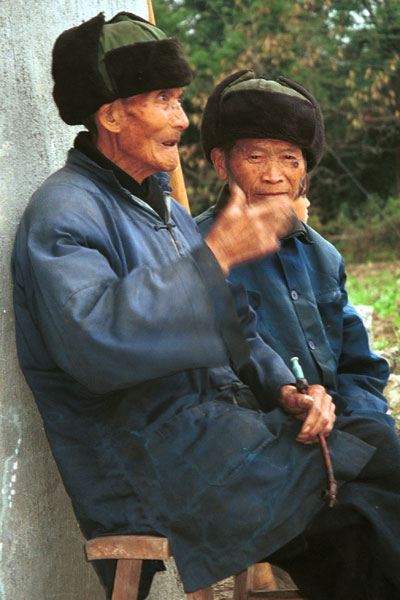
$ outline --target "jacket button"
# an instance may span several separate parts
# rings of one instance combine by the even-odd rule
[[[314,350],[316,347],[314,342],[312,341],[314,340],[310,340],[309,339],[308,344],[311,350]]]
[[[297,291],[296,290],[292,290],[290,293],[291,297],[293,300],[297,300],[299,296],[298,295]]]

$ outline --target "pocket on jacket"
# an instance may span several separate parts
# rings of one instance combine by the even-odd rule
[[[163,425],[151,435],[147,445],[150,456],[161,479],[166,475],[168,485],[183,486],[186,493],[194,493],[196,487],[203,485],[222,486],[239,473],[242,468],[257,457],[262,447],[271,442],[276,437],[265,424],[260,413],[223,403],[207,402],[203,404],[184,411]]]
[[[334,353],[340,353],[342,341],[342,330],[343,322],[342,315],[344,295],[341,291],[339,287],[335,288],[316,295],[317,306],[331,347]]]

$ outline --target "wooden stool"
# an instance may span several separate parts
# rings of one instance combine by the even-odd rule
[[[117,565],[112,600],[137,600],[142,563],[144,559],[164,560],[172,556],[170,545],[168,539],[164,537],[141,535],[116,535],[95,538],[86,542],[85,548],[88,560],[111,559],[117,559]],[[270,564],[263,562],[246,569],[234,577],[234,600],[255,600],[263,598],[272,598],[276,600],[305,598],[296,590],[278,590],[277,585]],[[188,600],[213,600],[213,594],[211,586],[186,595]]]
[[[279,600],[283,600],[306,599],[296,588],[283,590],[279,590],[271,565],[267,562],[261,562],[252,566],[238,574],[234,578],[234,595],[233,600],[256,600],[264,598]]]
[[[143,559],[164,560],[172,556],[170,545],[168,539],[164,537],[141,535],[117,535],[100,537],[87,541],[85,547],[88,560],[109,559],[117,559],[117,565],[112,600],[137,600],[138,591]],[[209,587],[186,595],[188,600],[213,600],[213,590]]]

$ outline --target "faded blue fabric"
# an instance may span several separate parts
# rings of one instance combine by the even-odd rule
[[[291,357],[298,356],[306,377],[311,384],[320,384],[326,387],[333,397],[337,408],[337,414],[362,416],[379,420],[395,428],[394,419],[387,414],[388,404],[382,392],[389,376],[389,369],[386,361],[373,353],[369,347],[367,333],[361,318],[354,307],[349,303],[345,286],[346,275],[343,258],[333,246],[310,227],[298,221],[296,231],[281,242],[279,253],[234,268],[229,275],[229,280],[234,283],[241,283],[246,289],[250,303],[257,312],[257,329],[262,337],[284,360],[289,367]],[[200,231],[206,236],[215,218],[215,207],[211,207],[196,219]]]
[[[249,310],[242,286],[228,286],[217,263],[185,209],[172,200],[170,218],[164,223],[155,211],[120,186],[112,172],[101,168],[74,148],[70,153],[65,167],[50,177],[32,197],[17,232],[12,261],[17,342],[20,363],[40,410],[48,439],[85,536],[156,532],[169,537],[185,589],[190,592],[221,579],[268,555],[299,534],[322,506],[321,492],[325,485],[325,471],[319,448],[294,442],[301,423],[276,408],[279,388],[294,379],[286,364],[256,335],[254,313]],[[375,452],[373,446],[338,429],[329,437],[333,463],[339,483],[354,479]]]

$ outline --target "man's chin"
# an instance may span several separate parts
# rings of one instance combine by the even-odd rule
[[[179,165],[179,157],[178,155],[175,159],[171,159],[163,161],[160,161],[160,171],[165,171],[169,173],[171,173],[177,169]]]
[[[257,203],[264,202],[269,203],[267,202],[291,201],[290,195],[286,193],[278,194],[268,194],[260,193],[258,194],[252,194],[251,197],[251,203]]]

